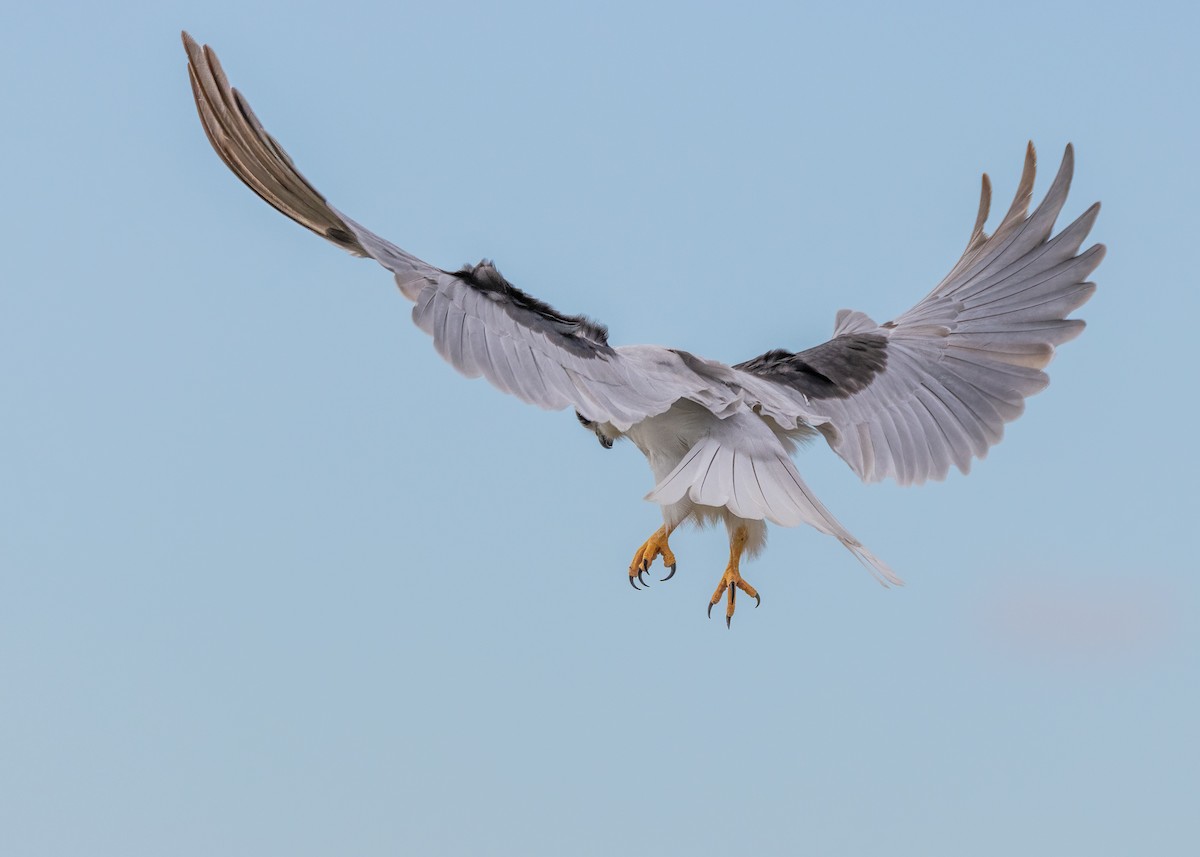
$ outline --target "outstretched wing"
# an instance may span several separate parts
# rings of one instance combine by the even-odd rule
[[[432,336],[439,354],[468,377],[483,376],[498,388],[540,407],[557,410],[571,405],[594,422],[610,422],[623,431],[646,417],[662,413],[680,398],[691,398],[717,410],[735,405],[737,394],[694,372],[676,352],[646,346],[617,350],[608,344],[606,327],[584,317],[564,314],[513,286],[487,261],[452,272],[430,265],[371,232],[334,208],[298,171],[285,151],[263,127],[242,95],[230,86],[215,53],[183,33],[192,87],[201,122],[214,149],[234,174],[270,205],[308,229],[354,255],[373,259],[392,272],[402,293],[415,303],[413,318],[417,326]]]
[[[803,352],[772,351],[733,367],[790,394],[794,409],[762,408],[788,429],[798,420],[817,426],[837,453],[867,482],[892,477],[903,485],[944,478],[952,464],[967,473],[973,458],[981,458],[1002,438],[1003,426],[1023,413],[1025,398],[1044,389],[1049,379],[1043,370],[1059,345],[1079,335],[1085,322],[1065,317],[1088,300],[1096,288],[1087,278],[1105,256],[1103,244],[1078,252],[1099,211],[1099,202],[1053,237],[1054,224],[1067,196],[1073,169],[1073,148],[1068,144],[1057,175],[1040,206],[1028,214],[1036,166],[1035,150],[1030,143],[1014,203],[992,236],[983,231],[990,203],[990,183],[985,173],[978,216],[964,255],[936,288],[908,312],[881,325],[859,312],[839,311],[832,340]]]

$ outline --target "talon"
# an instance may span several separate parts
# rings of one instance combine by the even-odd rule
[[[676,566],[675,556],[670,550],[667,543],[669,532],[665,524],[648,539],[635,553],[629,569],[631,584],[635,589],[648,588],[649,582],[646,576],[653,565],[656,558],[662,556],[664,565],[669,565],[670,573],[663,580],[668,580],[675,574]],[[635,579],[642,584],[642,588],[636,585]]]
[[[640,587],[637,586],[634,576],[630,574],[629,579],[631,585],[635,590],[640,591]]]
[[[731,533],[730,546],[730,561],[711,599],[708,612],[711,618],[711,610],[720,600],[723,594],[726,598],[726,621],[727,629],[731,628],[731,621],[736,609],[737,592],[740,590],[750,597],[755,598],[757,608],[761,603],[761,599],[757,591],[741,577],[739,567],[741,557],[747,541],[747,533],[745,527],[739,527]]]

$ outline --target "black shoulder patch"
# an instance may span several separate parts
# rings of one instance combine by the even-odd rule
[[[324,237],[341,247],[364,256],[369,255],[356,238],[347,230],[337,226],[332,226],[325,229],[324,233]]]
[[[887,365],[887,338],[877,334],[842,334],[813,348],[797,353],[776,349],[734,366],[734,368],[792,387],[811,399],[846,398],[866,388]]]
[[[608,344],[608,327],[581,315],[569,315],[561,313],[548,304],[519,289],[504,278],[491,261],[485,259],[476,265],[465,265],[453,274],[472,288],[489,295],[507,312],[526,326],[556,335],[556,340],[580,356],[594,357],[611,355],[614,351]]]

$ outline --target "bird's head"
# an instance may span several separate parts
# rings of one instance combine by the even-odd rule
[[[589,431],[593,432],[602,446],[607,449],[611,449],[615,441],[620,435],[616,428],[609,423],[599,423],[589,419],[576,410],[576,416],[580,424]]]

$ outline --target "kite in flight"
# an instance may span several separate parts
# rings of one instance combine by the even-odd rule
[[[328,204],[263,127],[242,95],[230,86],[214,52],[183,33],[190,78],[201,121],[213,148],[235,175],[275,209],[355,256],[372,258],[393,273],[402,294],[415,304],[411,315],[444,359],[467,377],[480,377],[524,401],[553,411],[572,406],[581,425],[608,450],[620,438],[629,438],[647,458],[656,483],[646,498],[661,505],[663,523],[635,553],[627,575],[634,589],[658,557],[673,577],[677,563],[668,538],[682,523],[725,524],[729,534],[729,559],[707,611],[726,597],[726,624],[734,614],[738,590],[760,603],[758,592],[741,576],[740,562],[765,547],[767,520],[783,527],[806,524],[839,540],[882,583],[902,584],[900,578],[841,525],[803,482],[791,458],[798,442],[820,434],[865,482],[892,478],[904,485],[943,479],[952,465],[964,472],[1002,438],[1004,424],[1021,415],[1025,399],[1049,384],[1044,370],[1057,346],[1079,335],[1085,322],[1065,317],[1092,297],[1096,285],[1086,280],[1105,255],[1103,244],[1078,252],[1100,211],[1098,202],[1055,236],[1054,223],[1065,202],[1074,169],[1071,145],[1042,203],[1029,214],[1037,158],[1030,143],[1013,204],[992,235],[984,231],[992,189],[985,173],[977,218],[962,258],[926,297],[896,319],[879,324],[861,312],[841,310],[831,340],[804,351],[772,350],[732,366],[664,346],[611,346],[606,327],[581,315],[567,315],[512,285],[488,260],[453,271],[430,265],[366,229]]]

